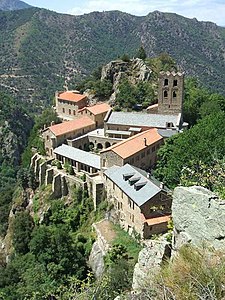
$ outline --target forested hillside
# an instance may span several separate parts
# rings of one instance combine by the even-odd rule
[[[18,100],[32,101],[39,104],[49,102],[55,91],[62,89],[64,84],[74,88],[81,77],[90,73],[94,68],[126,53],[132,58],[142,44],[149,58],[166,52],[176,60],[180,69],[185,71],[189,75],[196,75],[204,85],[218,91],[224,91],[225,73],[225,29],[209,22],[199,22],[195,19],[190,19],[174,14],[155,12],[151,13],[145,17],[138,17],[117,11],[105,12],[95,12],[79,16],[73,16],[60,14],[42,9],[33,8],[25,10],[8,12],[0,12],[0,86],[15,94]]]

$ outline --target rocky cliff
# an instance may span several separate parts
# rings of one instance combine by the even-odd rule
[[[96,278],[100,278],[101,277],[103,273],[105,268],[104,263],[104,257],[110,249],[112,240],[115,238],[115,234],[112,228],[112,225],[108,220],[104,219],[99,222],[92,225],[96,233],[96,240],[93,245],[92,248],[89,259],[89,264]]]
[[[142,59],[137,58],[126,61],[120,60],[112,61],[104,66],[103,67],[102,69],[101,80],[108,80],[112,83],[113,87],[113,93],[110,98],[111,101],[114,101],[118,92],[119,92],[118,87],[120,83],[124,80],[128,80],[129,82],[133,84],[137,84],[138,82],[145,81],[147,82],[151,80],[151,75],[152,71],[145,63]]]
[[[179,187],[175,188],[173,196],[172,214],[174,225],[173,250],[177,251],[183,244],[188,243],[198,247],[203,245],[215,248],[217,250],[225,250],[225,204],[224,200],[220,200],[217,195],[202,187],[195,186],[191,187]]]
[[[195,247],[206,247],[224,252],[225,250],[225,202],[221,200],[214,194],[205,188],[197,186],[191,187],[176,187],[173,194],[172,215],[174,226],[172,245],[168,242],[167,235],[162,236],[159,239],[147,241],[146,247],[139,253],[139,258],[134,270],[133,281],[133,285],[132,286],[134,291],[142,291],[151,287],[152,281],[159,270],[164,259],[170,257],[172,250],[172,256],[176,255],[181,247],[186,244],[190,244]],[[135,298],[129,297],[126,299],[135,299]],[[136,298],[138,299],[146,299],[144,298]]]

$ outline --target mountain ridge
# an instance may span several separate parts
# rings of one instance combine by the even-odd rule
[[[211,22],[200,22],[196,19],[190,19],[171,13],[164,13],[156,11],[145,16],[135,16],[118,11],[102,12],[95,12],[78,16],[66,15],[38,8],[31,8],[23,11],[0,12],[0,32],[3,38],[0,42],[0,70],[0,85],[18,96],[19,99],[42,103],[47,101],[53,95],[55,90],[61,90],[67,80],[69,88],[75,88],[80,78],[89,74],[95,68],[119,57],[126,53],[133,57],[141,44],[145,49],[148,57],[153,57],[165,52],[175,59],[180,69],[185,71],[188,76],[197,76],[204,85],[212,89],[223,92],[225,79],[225,29]],[[16,91],[12,90],[15,85]]]
[[[32,6],[22,1],[16,0],[0,0],[0,10],[5,11],[17,10],[31,8]]]

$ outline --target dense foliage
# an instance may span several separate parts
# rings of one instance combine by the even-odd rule
[[[36,202],[41,200],[48,203],[49,207],[41,224],[39,224],[37,217],[35,223],[29,213],[25,210],[16,213],[13,225],[13,238],[14,254],[7,265],[0,268],[0,294],[5,299],[32,299],[32,297],[37,297],[34,299],[49,299],[50,296],[57,296],[59,287],[67,285],[71,276],[75,276],[79,280],[83,280],[87,277],[88,271],[87,260],[92,244],[92,235],[86,231],[85,235],[80,232],[82,226],[86,226],[87,219],[93,209],[93,202],[88,196],[86,191],[79,188],[74,190],[74,194],[70,203],[65,204],[63,200],[50,200],[46,193],[44,199],[35,200]]]
[[[24,149],[26,145],[28,136],[32,127],[33,123],[32,118],[28,114],[24,104],[18,102],[14,99],[6,94],[1,92],[0,95],[0,212],[0,235],[5,234],[7,227],[8,220],[8,216],[11,205],[12,197],[16,182],[16,173],[18,169],[18,166],[21,160],[21,154]]]
[[[222,111],[214,114],[213,113],[205,117],[189,130],[182,133],[171,138],[166,141],[164,146],[159,150],[159,160],[155,174],[170,187],[174,187],[180,183],[180,179],[182,174],[182,170],[196,166],[200,169],[201,163],[205,164],[208,168],[213,167],[215,160],[222,160],[225,154],[225,136],[221,130],[225,125],[225,112]],[[207,187],[212,189],[212,187],[208,186]]]
[[[28,140],[28,144],[25,150],[22,155],[22,163],[24,167],[25,167],[29,166],[30,162],[30,160],[33,154],[33,152],[34,148],[36,153],[37,152],[43,155],[45,154],[44,143],[40,135],[41,135],[41,131],[46,127],[50,126],[52,122],[56,124],[61,122],[56,113],[52,108],[48,108],[43,111],[41,115],[36,116],[34,121],[34,125],[32,129]]]

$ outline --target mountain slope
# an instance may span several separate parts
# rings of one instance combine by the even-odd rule
[[[209,22],[199,22],[195,19],[188,19],[175,14],[155,12],[151,13],[145,17],[138,17],[117,11],[105,12],[95,12],[79,16],[73,16],[60,14],[42,9],[33,8],[21,11],[0,12],[0,71],[0,82],[1,86],[17,95],[18,99],[40,103],[48,101],[53,95],[55,90],[62,89],[66,81],[70,87],[74,88],[75,83],[83,76],[90,73],[96,67],[118,57],[125,53],[133,56],[142,43],[148,56],[152,57],[164,52],[170,54],[177,62],[181,70],[185,70],[187,74],[197,76],[207,87],[223,92],[225,87],[225,29]]]
[[[17,10],[24,9],[32,7],[26,3],[22,1],[16,0],[0,0],[0,10],[6,11],[11,10]]]

